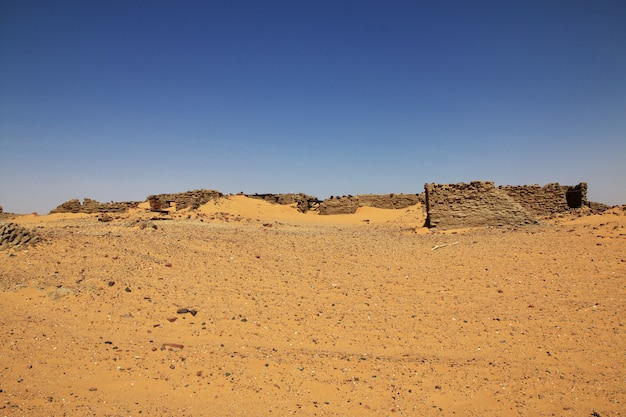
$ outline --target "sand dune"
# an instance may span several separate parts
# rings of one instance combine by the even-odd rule
[[[540,416],[618,416],[624,413],[626,241],[624,209],[618,207],[601,215],[562,216],[538,226],[474,229],[433,232],[423,228],[424,214],[419,205],[395,211],[362,207],[353,215],[322,216],[241,196],[231,196],[193,210],[158,216],[142,207],[100,223],[97,215],[62,214],[18,216],[12,220],[39,233],[44,242],[36,246],[0,251],[0,308],[3,337],[0,342],[2,415],[111,415],[242,416],[247,415],[360,416],[364,415],[477,416],[527,415]]]

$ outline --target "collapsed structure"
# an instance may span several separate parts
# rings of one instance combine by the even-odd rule
[[[425,184],[425,196],[427,216],[426,226],[431,228],[448,229],[467,227],[472,227],[533,224],[538,222],[538,218],[550,216],[587,205],[587,183],[581,183],[575,186],[562,186],[557,183],[553,183],[545,185],[502,186],[496,187],[492,181],[475,181],[470,183],[444,184]]]
[[[331,197],[324,200],[303,193],[275,194],[246,194],[245,197],[261,199],[274,204],[295,205],[298,211],[304,213],[314,211],[321,215],[351,214],[356,212],[358,208],[364,206],[387,209],[401,209],[420,203],[424,204],[427,217],[425,227],[441,229],[509,225],[513,226],[538,223],[539,219],[547,217],[573,209],[596,204],[587,201],[587,184],[583,183],[573,186],[562,186],[556,182],[544,185],[495,186],[493,181],[474,181],[469,183],[445,184],[425,183],[425,192],[421,194],[368,194],[352,196]],[[219,191],[202,189],[172,194],[151,195],[147,199],[151,211],[167,213],[188,208],[194,210],[212,200],[217,200],[225,196]],[[76,199],[63,203],[50,213],[93,213],[124,212],[139,205],[139,202],[102,203],[86,198],[83,203]]]
[[[196,190],[179,193],[169,194],[150,195],[147,199],[150,205],[150,209],[153,211],[164,211],[169,208],[174,208],[175,210],[179,210],[187,208],[196,209],[210,201],[223,197],[223,194],[218,191],[201,189],[203,190]]]

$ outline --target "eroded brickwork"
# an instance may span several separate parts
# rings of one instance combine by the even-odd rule
[[[537,185],[503,186],[496,187],[492,181],[476,181],[468,184],[464,183],[452,184],[426,184],[427,226],[449,229],[454,228],[505,225],[517,225],[535,223],[542,217],[546,217],[565,212],[573,208],[578,208],[588,205],[587,198],[587,183],[581,183],[575,186],[562,186],[557,183],[552,183],[541,186]]]

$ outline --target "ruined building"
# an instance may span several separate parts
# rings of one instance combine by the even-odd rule
[[[446,184],[425,184],[427,219],[426,226],[433,228],[446,229],[470,227],[532,224],[538,222],[539,218],[561,213],[573,208],[579,208],[587,205],[587,183],[581,183],[575,186],[562,186],[557,183],[553,183],[545,185],[503,186],[496,187],[492,181],[475,181],[470,183]]]

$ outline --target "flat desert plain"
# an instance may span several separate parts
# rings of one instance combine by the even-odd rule
[[[622,206],[597,215],[577,212],[533,226],[484,228],[440,232],[424,229],[424,212],[419,205],[399,210],[361,208],[353,215],[321,216],[240,196],[229,196],[190,212],[176,212],[159,219],[141,207],[102,223],[96,215],[67,214],[14,216],[3,219],[36,231],[44,240],[36,246],[0,251],[0,416],[589,416],[621,416],[626,414],[626,217]]]

